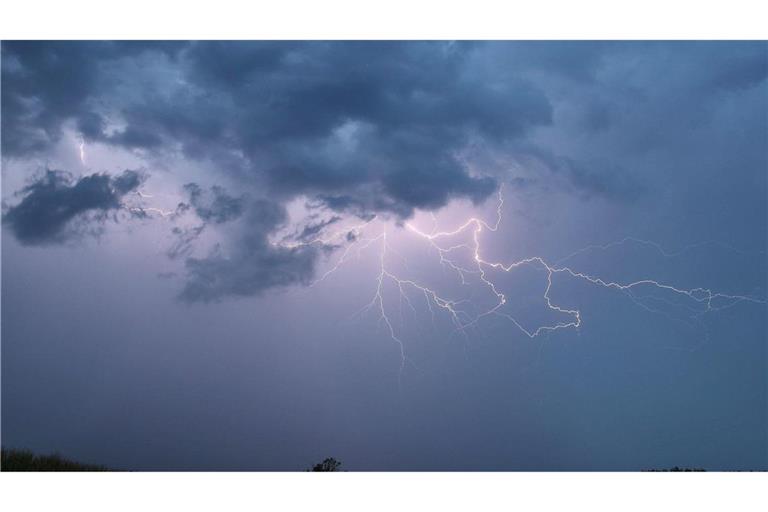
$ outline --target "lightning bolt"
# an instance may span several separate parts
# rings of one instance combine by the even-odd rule
[[[177,212],[173,210],[164,210],[160,208],[152,207],[126,207],[127,210],[133,213],[141,214],[152,213],[158,214],[162,217],[169,217],[174,215]]]
[[[82,164],[85,165],[85,140],[82,136],[79,141],[78,147],[79,149],[79,157]]]
[[[121,207],[132,214],[135,214],[141,216],[152,216],[149,214],[155,214],[165,218],[173,217],[179,214],[178,209],[174,210],[167,210],[162,208],[151,206],[144,206],[143,204],[133,205],[124,202]],[[140,190],[136,190],[135,193],[141,200],[154,198],[154,195],[143,192]],[[144,201],[138,201],[141,203]]]
[[[551,264],[541,256],[533,256],[511,262],[490,261],[483,255],[482,234],[497,232],[502,222],[504,203],[503,188],[498,188],[496,218],[492,223],[477,217],[470,217],[453,230],[437,231],[437,218],[430,212],[433,225],[430,232],[424,232],[412,223],[405,223],[406,229],[436,252],[440,265],[454,273],[462,285],[468,285],[474,280],[490,293],[491,305],[474,311],[463,306],[472,300],[451,298],[417,280],[401,276],[390,264],[391,255],[396,253],[389,242],[386,227],[373,236],[363,236],[375,218],[351,228],[343,229],[307,242],[275,243],[285,247],[315,244],[338,247],[339,240],[351,240],[334,264],[315,281],[312,286],[326,279],[349,261],[351,255],[373,247],[379,248],[375,291],[370,301],[359,313],[375,312],[381,325],[398,348],[400,357],[399,380],[408,365],[416,366],[407,356],[405,343],[388,311],[385,284],[390,283],[397,291],[401,305],[405,303],[415,312],[415,307],[409,295],[409,290],[422,296],[434,320],[436,312],[442,311],[448,317],[456,332],[467,335],[467,331],[489,316],[495,316],[507,320],[528,338],[533,339],[547,332],[579,328],[582,324],[582,311],[557,304],[551,296],[554,277],[563,275],[588,284],[622,293],[639,306],[653,313],[664,313],[646,304],[644,298],[672,305],[681,305],[665,298],[651,295],[638,295],[643,290],[665,292],[688,302],[687,308],[696,315],[722,310],[743,302],[766,305],[765,298],[724,293],[703,287],[685,288],[650,278],[626,282],[613,281],[575,269],[564,264],[578,255],[632,243],[651,247],[665,257],[674,257],[698,247],[713,244],[732,249],[728,246],[711,242],[691,245],[675,252],[666,251],[659,243],[631,237],[607,244],[587,246]],[[538,268],[546,274],[546,284],[542,297],[548,311],[567,318],[563,320],[527,328],[524,323],[504,309],[509,299],[490,275],[494,272],[510,273],[524,266]],[[455,243],[454,238],[469,235],[469,241]],[[460,254],[469,252],[470,262],[463,261]]]

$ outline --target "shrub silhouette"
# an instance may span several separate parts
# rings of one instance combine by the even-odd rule
[[[326,458],[320,463],[314,465],[309,471],[314,472],[335,472],[340,471],[341,462],[338,461],[333,458]]]

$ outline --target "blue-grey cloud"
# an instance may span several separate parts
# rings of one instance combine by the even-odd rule
[[[335,215],[328,219],[316,221],[307,223],[300,232],[295,237],[295,239],[304,242],[310,241],[325,229],[325,228],[342,220],[342,217]]]
[[[305,244],[290,247],[271,243],[269,237],[275,230],[285,227],[288,219],[285,207],[280,203],[264,199],[251,200],[245,196],[232,196],[221,186],[213,186],[207,190],[196,183],[188,183],[183,188],[189,199],[179,204],[176,214],[180,216],[192,211],[201,223],[190,227],[174,226],[171,233],[176,239],[166,254],[172,259],[184,258],[185,282],[179,298],[186,302],[215,302],[227,297],[240,297],[258,295],[269,289],[296,284],[308,284],[312,278],[317,257],[324,248]],[[201,236],[209,225],[218,225],[237,221],[233,243],[228,248],[217,245],[204,257],[191,256]],[[304,242],[327,226],[339,221],[341,217],[335,216],[329,219],[310,222],[298,233],[291,237],[294,241]]]
[[[118,176],[113,177],[106,174],[93,174],[74,180],[72,176],[62,171],[47,170],[41,178],[27,186],[21,191],[22,199],[18,204],[8,207],[3,217],[3,222],[9,227],[20,242],[27,245],[40,245],[65,242],[93,222],[99,223],[105,220],[108,214],[122,208],[122,197],[129,193],[136,190],[142,182],[142,174],[128,169]],[[77,220],[83,221],[79,226],[73,226]]]
[[[268,289],[296,284],[307,284],[311,281],[319,249],[306,245],[290,248],[270,244],[268,235],[287,221],[287,214],[280,204],[266,200],[257,200],[249,204],[246,214],[245,226],[232,250],[224,253],[220,247],[204,258],[186,258],[185,265],[187,274],[185,285],[180,295],[181,299],[188,302],[212,302],[227,297],[240,297],[258,295]]]
[[[191,210],[199,218],[201,224],[190,227],[183,227],[176,226],[171,229],[175,240],[167,252],[168,258],[175,259],[188,256],[194,249],[195,243],[202,234],[209,223],[216,224],[223,224],[237,219],[244,213],[246,202],[246,196],[230,196],[221,186],[213,186],[208,190],[203,189],[199,184],[193,182],[184,185],[183,190],[188,196],[188,202],[179,203],[174,213],[174,217],[180,216]]]
[[[85,137],[96,138],[101,136],[105,121],[98,112],[98,100],[109,93],[108,81],[102,71],[102,63],[135,56],[148,52],[158,52],[173,56],[184,44],[169,42],[156,42],[62,41],[58,42],[36,41],[2,41],[2,112],[2,151],[4,156],[25,156],[44,151],[60,139],[64,122],[72,120]]]
[[[764,164],[764,115],[753,114],[768,72],[766,43],[558,42],[276,42],[83,43],[67,42],[3,42],[3,155],[15,158],[41,155],[58,141],[67,122],[87,140],[158,156],[181,153],[187,158],[214,167],[250,195],[283,205],[300,194],[337,212],[367,218],[378,213],[406,219],[417,209],[436,209],[457,198],[482,201],[505,179],[526,184],[526,195],[547,194],[556,189],[612,201],[640,201],[643,196],[670,192],[703,170],[711,173],[726,163],[700,158],[699,146],[717,145],[733,167],[746,174]],[[245,204],[194,205],[197,216],[213,224],[231,220],[246,208]],[[723,117],[741,122],[743,137],[721,137]],[[178,240],[194,240],[200,233],[179,229]],[[188,255],[187,242],[172,251],[175,255]],[[670,177],[664,190],[656,189],[661,178]]]
[[[25,135],[7,143],[7,154],[24,154],[47,147],[67,119],[75,119],[79,130],[86,139],[132,148],[159,150],[166,144],[178,144],[189,157],[214,160],[224,168],[234,152],[242,157],[235,171],[285,197],[343,191],[372,208],[386,208],[400,216],[410,215],[414,208],[435,208],[458,196],[479,200],[492,193],[495,183],[492,177],[476,177],[456,155],[475,135],[501,141],[522,136],[531,128],[551,122],[551,107],[546,97],[527,81],[514,79],[496,83],[464,73],[465,64],[475,50],[471,44],[425,43],[232,43],[198,42],[182,48],[161,46],[157,50],[174,56],[174,66],[188,85],[170,95],[145,88],[132,97],[115,97],[115,104],[129,103],[121,109],[122,127],[109,129],[106,113],[99,112],[98,101],[116,94],[113,81],[102,74],[103,63],[146,53],[153,46],[78,45],[62,43],[4,45],[4,55],[12,64],[4,66],[4,84],[10,116],[4,117],[5,131]],[[53,79],[66,69],[74,69],[64,82]],[[373,201],[369,197],[382,195],[386,199]]]
[[[205,191],[196,183],[189,183],[184,186],[185,191],[189,194],[190,203],[199,218],[206,222],[211,222],[219,224],[233,220],[239,217],[243,212],[245,199],[243,196],[237,197],[227,194],[223,188],[219,186],[212,186],[209,193]]]

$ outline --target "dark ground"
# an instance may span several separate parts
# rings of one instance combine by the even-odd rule
[[[107,467],[96,465],[84,464],[66,459],[57,454],[45,455],[37,455],[27,450],[23,450],[7,449],[3,448],[0,463],[0,471],[108,471]]]

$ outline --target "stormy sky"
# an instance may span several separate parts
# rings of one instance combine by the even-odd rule
[[[680,466],[713,469],[768,469],[768,357],[766,341],[766,247],[768,235],[768,45],[764,42],[18,42],[2,42],[2,443],[122,469],[301,470],[331,455],[351,470],[634,470]]]

